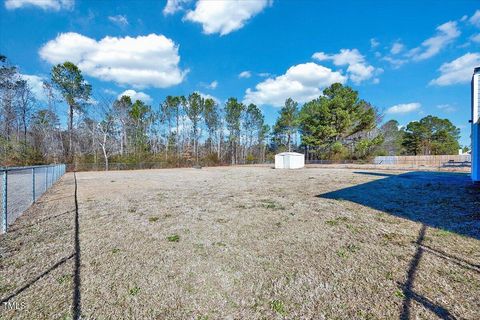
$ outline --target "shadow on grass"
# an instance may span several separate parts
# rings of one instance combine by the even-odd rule
[[[421,223],[431,227],[438,228],[480,240],[480,189],[475,189],[468,174],[460,173],[432,172],[410,172],[398,175],[373,172],[355,172],[355,174],[368,175],[380,177],[372,181],[316,196],[322,198],[350,201],[379,210],[392,215]]]
[[[81,255],[80,249],[79,230],[79,214],[77,192],[77,184],[76,173],[74,172],[74,191],[75,213],[75,220],[74,241],[75,251],[74,274],[74,285],[73,298],[72,311],[73,319],[76,320],[81,318],[81,295],[80,291],[81,281],[80,275]]]
[[[407,272],[407,281],[403,284],[399,284],[403,291],[404,299],[400,316],[400,320],[407,320],[411,319],[410,313],[412,300],[414,300],[432,312],[441,319],[457,319],[445,308],[436,304],[425,297],[414,292],[414,281],[416,276],[417,270],[425,250],[424,251],[423,243],[427,226],[422,225],[416,242],[417,248],[414,256],[410,262],[408,271]]]
[[[76,211],[74,210],[70,210],[58,214],[45,217],[46,218],[39,219],[35,221],[31,224],[25,225],[19,225],[13,224],[11,228],[8,230],[9,234],[13,234],[15,232],[24,231],[22,230],[27,229],[41,225],[41,224],[49,222],[50,220],[54,220],[68,214],[73,213]]]
[[[60,200],[67,199],[71,197],[72,196],[61,196],[61,197],[45,199],[40,199],[35,202],[35,203],[40,204],[46,203],[53,202]]]
[[[74,269],[73,282],[74,286],[73,290],[72,313],[73,319],[77,320],[81,318],[81,300],[80,287],[81,283],[80,276],[80,252],[79,229],[79,215],[77,193],[77,183],[76,176],[74,173],[75,188],[74,193],[75,210],[65,212],[56,216],[60,216],[68,213],[75,212],[74,225],[74,252],[68,256],[64,257],[45,271],[33,279],[32,279],[13,293],[6,297],[0,300],[0,305],[6,303],[20,294],[29,288],[37,282],[58,268],[72,258],[74,258]]]
[[[395,216],[405,218],[422,224],[416,243],[416,251],[410,262],[405,283],[397,283],[403,292],[404,298],[400,316],[400,320],[407,320],[411,318],[411,307],[412,301],[416,301],[441,319],[457,319],[446,308],[435,303],[414,291],[414,283],[419,265],[424,253],[429,253],[477,273],[480,273],[480,269],[478,265],[470,263],[462,259],[423,244],[427,227],[439,228],[465,236],[480,239],[480,190],[474,188],[468,174],[428,172],[410,172],[398,175],[373,172],[355,172],[356,174],[369,175],[380,177],[372,181],[316,196],[321,198],[350,201],[379,210]]]
[[[36,277],[20,288],[15,291],[15,292],[4,298],[0,301],[0,304],[4,305],[3,304],[14,298],[21,293],[29,288],[38,281],[65,263],[75,255],[73,252],[72,254],[68,256],[63,258],[59,261],[53,265],[41,274]]]

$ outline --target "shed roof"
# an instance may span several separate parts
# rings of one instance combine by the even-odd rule
[[[294,156],[302,156],[303,158],[304,154],[293,152],[281,152],[283,153],[279,153],[276,155],[285,156],[289,155]]]

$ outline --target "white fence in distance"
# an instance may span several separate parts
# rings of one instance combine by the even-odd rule
[[[440,167],[455,167],[453,166],[462,167],[466,167],[471,165],[471,155],[466,154],[464,155],[428,155],[406,156],[378,156],[374,158],[373,163],[379,165],[389,165],[412,166],[417,166]]]

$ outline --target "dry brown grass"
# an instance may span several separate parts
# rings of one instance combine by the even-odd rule
[[[462,174],[413,174],[388,171],[360,173],[354,170],[312,168],[294,171],[273,170],[265,167],[177,169],[114,172],[77,173],[80,228],[81,265],[80,272],[81,313],[84,318],[105,319],[299,319],[336,319],[447,318],[480,319],[480,191],[468,186],[468,178]],[[18,310],[0,309],[2,318],[36,319],[71,319],[74,286],[74,223],[73,174],[68,174],[13,225],[9,233],[0,239],[0,295],[2,299],[14,295],[9,301],[25,307]]]

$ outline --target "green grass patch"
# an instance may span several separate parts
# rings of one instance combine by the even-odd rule
[[[70,314],[66,313],[65,314],[64,313],[60,319],[65,320],[73,320],[73,318]]]
[[[140,289],[136,284],[135,286],[129,289],[129,293],[131,296],[135,296],[138,295],[139,291],[140,293]]]
[[[270,308],[274,311],[281,315],[285,315],[286,313],[285,307],[283,302],[280,300],[272,300],[270,303]]]
[[[175,235],[171,235],[167,237],[167,240],[171,242],[179,242],[180,240],[180,236],[177,234],[173,234]]]
[[[354,244],[349,244],[347,245],[342,247],[336,251],[337,256],[341,257],[342,258],[348,258],[349,254],[352,254],[356,252],[360,249],[360,247]]]
[[[158,221],[159,219],[159,217],[157,216],[152,216],[148,218],[149,222],[153,222],[151,223]]]
[[[70,281],[72,277],[73,276],[69,274],[65,274],[63,275],[57,279],[58,283],[61,284],[67,283],[70,282]]]
[[[390,271],[388,271],[387,273],[386,271],[385,278],[388,280],[394,280],[393,275],[394,274]]]
[[[357,252],[360,248],[360,247],[354,244],[350,244],[346,246],[346,250],[351,253],[353,253]]]
[[[443,229],[437,229],[439,230],[435,230],[433,234],[435,235],[433,236],[441,237],[445,237],[453,235],[454,233],[450,231]]]
[[[348,255],[347,254],[346,250],[342,248],[340,250],[339,248],[336,252],[337,256],[339,256],[341,258],[347,258]]]
[[[353,233],[359,233],[363,230],[361,229],[363,228],[355,226],[351,224],[346,224],[346,228],[350,230]]]
[[[399,298],[404,299],[405,297],[405,295],[402,290],[397,289],[394,293],[395,296]]]
[[[285,210],[285,207],[284,207],[278,203],[272,200],[268,200],[262,200],[260,201],[263,207],[268,209],[277,210]]]
[[[341,225],[339,224],[344,223],[348,221],[348,218],[346,217],[336,217],[338,218],[328,220],[324,222],[328,225],[333,226]]]
[[[214,245],[221,247],[226,247],[227,245],[225,243],[221,242],[214,242]]]

